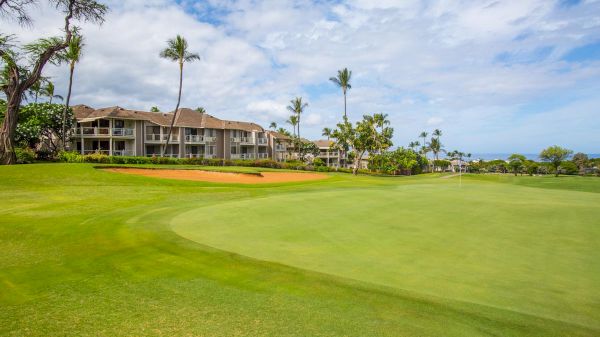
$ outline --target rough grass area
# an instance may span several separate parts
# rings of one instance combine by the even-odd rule
[[[434,176],[383,178],[338,174],[326,180],[303,184],[219,186],[208,183],[158,179],[105,172],[87,164],[37,164],[0,168],[0,310],[0,336],[486,336],[600,336],[600,267],[600,193],[597,178],[509,177],[463,177],[461,188],[456,177],[444,179]]]

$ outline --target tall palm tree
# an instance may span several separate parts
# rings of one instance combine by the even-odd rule
[[[286,123],[290,124],[293,128],[293,136],[295,139],[296,135],[296,126],[298,123],[298,116],[296,115],[291,115],[286,122]]]
[[[275,122],[271,122],[269,128],[275,130],[277,129],[277,123]]]
[[[48,81],[46,86],[42,88],[42,94],[47,97],[49,97],[49,103],[52,103],[52,99],[55,98],[60,99],[62,102],[63,98],[61,95],[59,95],[54,93],[55,91],[55,87],[53,83],[49,81]]]
[[[422,138],[423,138],[423,149],[422,149],[424,153],[425,156],[426,154],[425,150],[426,144],[426,138],[428,135],[429,134],[425,131],[424,131],[420,133],[419,137]]]
[[[439,139],[442,135],[442,131],[438,129],[435,129],[432,134],[434,136],[438,139],[439,142]]]
[[[322,136],[323,136],[327,137],[328,143],[329,144],[330,139],[332,135],[333,130],[325,126],[322,131]],[[327,157],[327,165],[329,168],[329,154]]]
[[[338,73],[337,77],[331,77],[330,80],[342,89],[344,97],[344,117],[347,118],[347,103],[346,98],[348,89],[351,89],[351,85],[350,82],[352,74],[352,71],[350,71],[346,68],[339,70],[338,69]]]
[[[168,131],[166,141],[162,153],[163,157],[169,144],[169,140],[179,107],[181,98],[183,77],[183,67],[185,62],[192,62],[200,59],[199,54],[188,52],[188,43],[182,36],[178,35],[176,37],[167,41],[167,48],[166,48],[160,52],[160,57],[176,62],[178,62],[179,68],[179,84],[178,99]]]
[[[78,63],[82,55],[82,51],[84,46],[84,40],[82,36],[78,34],[77,30],[74,30],[73,35],[66,49],[59,55],[59,60],[69,63],[69,83],[65,106],[63,111],[62,120],[62,149],[65,149],[67,120],[66,120],[67,112],[69,108],[70,99],[72,90],[73,76],[74,74],[75,64]]]
[[[286,107],[288,108],[286,109],[293,113],[297,116],[297,120],[298,138],[300,138],[300,127],[301,115],[304,111],[304,110],[308,105],[309,104],[302,101],[302,97],[296,97],[296,98],[290,101],[290,105]]]
[[[390,124],[390,122],[388,119],[388,114],[381,113],[377,113],[373,115],[374,122],[376,127],[379,127],[381,131],[381,135],[383,135],[385,126]],[[380,155],[383,151],[383,147],[386,145],[385,144],[379,143],[379,149]]]
[[[420,142],[418,141],[414,141],[409,143],[409,148],[410,148],[414,151],[415,151],[415,147],[416,149],[419,145],[420,147]]]

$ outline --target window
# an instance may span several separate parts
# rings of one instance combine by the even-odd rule
[[[237,154],[237,150],[238,150],[236,146],[232,146],[231,149],[231,154]]]
[[[123,120],[114,120],[114,128],[124,128],[124,124],[125,124]]]
[[[207,153],[205,154],[210,155],[215,155],[216,153],[216,146],[212,145],[211,146],[207,146]]]

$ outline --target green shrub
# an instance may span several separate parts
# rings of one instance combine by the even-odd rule
[[[30,148],[15,148],[14,151],[15,151],[16,159],[18,164],[24,164],[33,163],[35,159],[35,151]]]
[[[62,162],[73,163],[83,163],[84,161],[84,156],[79,153],[75,152],[66,151],[62,151],[58,153],[57,159]]]
[[[320,167],[325,166],[325,162],[320,158],[319,159],[318,157],[313,159],[313,166],[318,167]]]
[[[318,172],[329,172],[330,170],[330,168],[326,166],[315,166],[315,170]]]
[[[84,161],[90,163],[110,163],[110,157],[107,155],[100,153],[101,152],[97,152],[92,154],[86,155],[84,155]]]
[[[578,174],[579,170],[579,169],[576,164],[570,161],[563,161],[560,165],[559,170],[560,168],[560,173],[569,175],[573,175]]]

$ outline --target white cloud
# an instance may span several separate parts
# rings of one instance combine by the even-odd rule
[[[444,119],[440,117],[430,117],[429,119],[428,117],[426,124],[431,127],[440,125],[443,123]]]

